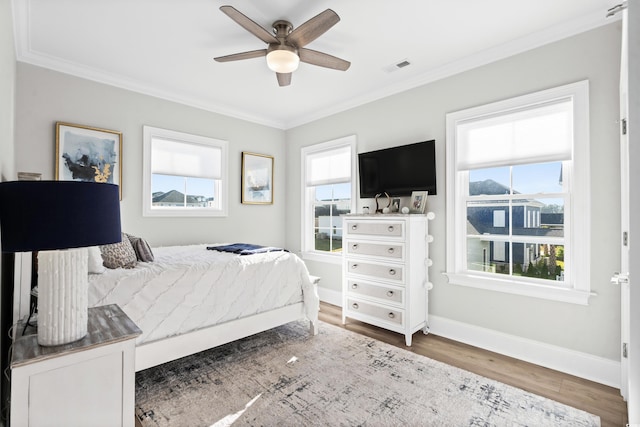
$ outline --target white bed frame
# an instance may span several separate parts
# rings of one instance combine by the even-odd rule
[[[224,344],[294,321],[306,318],[304,303],[300,302],[251,316],[231,321],[160,340],[141,344],[136,347],[135,364],[135,372],[139,371]],[[14,324],[29,315],[30,303],[31,271],[31,253],[16,254],[15,260]],[[315,319],[310,319],[310,333],[316,336],[318,332],[317,310]],[[317,284],[321,278],[311,276],[314,293],[317,297]]]
[[[248,317],[224,323],[157,341],[142,344],[136,347],[135,370],[140,371],[173,360],[249,336],[287,323],[305,318],[304,303],[297,303]],[[315,336],[318,332],[318,319],[310,319],[310,333]]]

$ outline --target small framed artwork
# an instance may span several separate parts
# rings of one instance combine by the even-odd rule
[[[418,213],[423,214],[425,211],[428,192],[426,191],[413,191],[412,193],[410,207],[410,213]]]
[[[56,180],[79,181],[100,182],[119,185],[120,199],[122,199],[122,132],[61,122],[56,122]]]
[[[273,182],[274,160],[273,156],[246,152],[242,152],[242,189],[241,202],[244,204],[273,204]]]

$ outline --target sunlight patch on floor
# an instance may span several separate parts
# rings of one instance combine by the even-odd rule
[[[260,393],[245,405],[243,409],[233,414],[229,414],[209,427],[229,427],[254,403],[261,397],[262,393]]]

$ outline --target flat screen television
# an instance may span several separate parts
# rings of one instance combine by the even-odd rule
[[[428,191],[429,195],[436,195],[436,173],[435,140],[431,140],[358,154],[360,193],[360,198],[372,198],[380,193],[387,192],[391,197],[410,196],[413,191]]]

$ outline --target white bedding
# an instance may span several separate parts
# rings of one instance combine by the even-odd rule
[[[305,265],[295,254],[281,251],[242,256],[205,249],[208,245],[192,245],[154,248],[155,261],[150,263],[139,262],[134,269],[113,269],[101,274],[91,274],[89,278],[89,307],[117,303],[143,332],[135,343],[140,344],[154,341],[304,301],[307,319],[317,318],[318,299]]]

